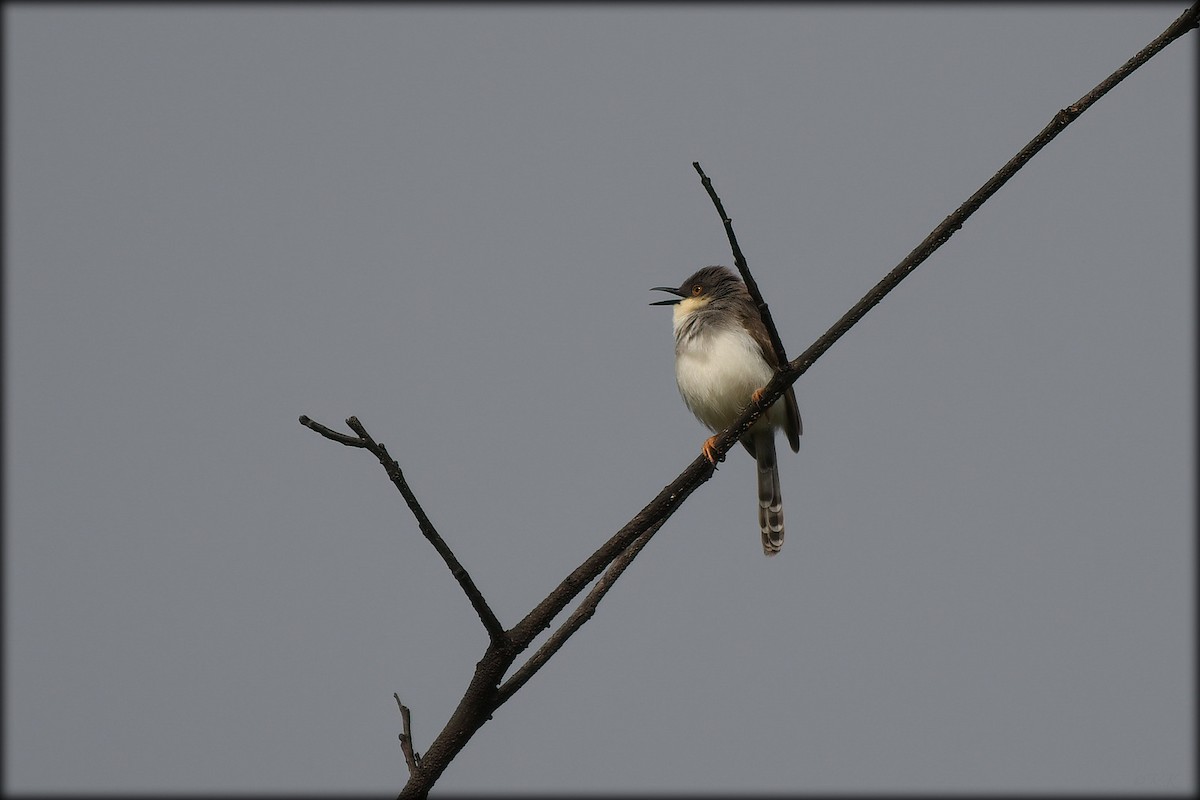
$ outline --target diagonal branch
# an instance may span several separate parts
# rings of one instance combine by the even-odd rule
[[[403,496],[422,533],[441,556],[468,598],[488,633],[493,644],[507,642],[507,636],[501,624],[466,570],[437,531],[419,503],[404,477],[399,465],[390,455],[382,444],[376,444],[356,417],[352,416],[346,420],[348,426],[366,442],[367,446],[385,468],[389,477]]]
[[[516,648],[526,648],[537,635],[548,627],[555,616],[597,576],[638,538],[644,535],[651,537],[692,492],[710,478],[716,468],[703,455],[699,455],[684,471],[624,526],[569,575],[542,601],[508,632]]]
[[[488,633],[493,644],[507,644],[508,640],[505,630],[466,570],[434,527],[409,486],[397,462],[391,458],[384,445],[375,442],[356,417],[352,416],[346,420],[347,425],[357,434],[357,438],[336,432],[312,420],[306,416],[300,416],[300,423],[334,441],[350,446],[365,448],[375,455],[405,500],[422,533],[442,557],[455,579],[460,585]]]
[[[783,343],[775,325],[769,309],[750,271],[733,229],[732,222],[713,186],[711,179],[705,174],[699,162],[693,162],[693,167],[700,176],[702,184],[708,194],[721,218],[731,247],[735,265],[739,271],[767,329],[779,364],[787,364],[788,360]]]
[[[559,629],[555,631],[539,649],[498,688],[498,704],[502,704],[514,694],[565,644],[566,640],[594,615],[600,601],[636,556],[665,521],[655,524],[623,550],[595,584],[590,592]]]

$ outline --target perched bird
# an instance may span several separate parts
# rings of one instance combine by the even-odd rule
[[[696,272],[679,287],[656,287],[651,291],[666,291],[678,297],[656,302],[650,305],[673,305],[676,383],[686,405],[702,423],[717,434],[734,422],[751,402],[757,402],[779,365],[767,330],[743,281],[725,266],[708,266]],[[764,552],[768,557],[779,552],[784,539],[783,513],[775,444],[775,428],[783,428],[793,452],[798,450],[802,424],[793,387],[784,393],[739,440],[756,461],[758,477],[759,523]],[[703,454],[715,465],[715,434],[703,443]]]

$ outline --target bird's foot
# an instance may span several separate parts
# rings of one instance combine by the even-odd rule
[[[752,404],[759,404],[765,391],[765,387],[756,389],[752,394],[751,399]]]
[[[714,435],[706,440],[702,446],[702,452],[706,459],[715,466],[720,459],[717,454],[716,442],[720,435]]]

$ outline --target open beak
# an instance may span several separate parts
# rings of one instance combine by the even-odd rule
[[[663,291],[678,295],[676,299],[669,299],[650,303],[649,305],[672,305],[680,303],[687,295],[680,289],[672,287],[653,287],[650,291]]]

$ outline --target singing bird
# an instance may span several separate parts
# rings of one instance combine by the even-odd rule
[[[675,368],[677,386],[686,405],[703,424],[717,434],[732,424],[751,402],[757,402],[779,365],[767,330],[743,281],[725,266],[708,266],[694,273],[677,288],[656,286],[652,291],[666,291],[678,297],[650,304],[674,306]],[[793,386],[786,391],[739,440],[756,461],[758,481],[758,516],[764,554],[770,556],[778,554],[784,539],[783,511],[775,444],[775,428],[782,428],[794,453],[798,451],[802,425]],[[703,454],[715,464],[715,434],[703,443]]]

